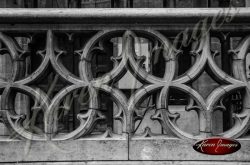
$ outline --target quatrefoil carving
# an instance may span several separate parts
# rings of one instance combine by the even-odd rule
[[[158,120],[166,131],[170,129],[178,137],[190,139],[198,139],[211,136],[212,115],[215,110],[219,108],[223,109],[223,105],[218,106],[222,98],[236,90],[241,89],[247,90],[244,99],[244,107],[242,112],[234,116],[236,122],[231,129],[218,135],[218,136],[238,138],[247,131],[249,126],[249,84],[245,74],[245,61],[247,52],[250,42],[250,37],[246,37],[235,51],[230,51],[234,54],[233,67],[234,73],[232,77],[223,72],[216,64],[213,58],[210,47],[210,38],[209,34],[202,38],[197,46],[192,50],[195,55],[195,63],[184,75],[176,78],[177,56],[180,52],[171,43],[165,36],[158,32],[153,30],[138,30],[134,31],[110,30],[103,30],[94,35],[84,46],[81,50],[74,51],[80,56],[79,71],[79,78],[68,71],[60,60],[60,57],[64,52],[59,49],[55,41],[55,36],[51,30],[47,30],[47,34],[46,49],[38,52],[43,59],[41,64],[34,73],[24,78],[21,76],[24,69],[21,60],[19,60],[21,55],[11,38],[0,32],[0,39],[5,45],[11,57],[12,61],[14,61],[12,78],[10,82],[0,81],[0,87],[3,91],[1,106],[1,115],[6,126],[21,137],[26,139],[37,140],[62,140],[75,139],[87,135],[93,128],[97,121],[106,118],[97,110],[100,106],[98,100],[98,91],[102,91],[110,96],[118,108],[118,113],[113,117],[122,122],[122,132],[133,135],[135,127],[135,120],[133,115],[136,109],[137,104],[146,98],[148,94],[156,91],[160,91],[156,106],[156,113],[152,117],[153,120]],[[89,108],[86,114],[77,114],[81,125],[72,132],[61,135],[55,133],[55,127],[57,127],[57,122],[53,117],[54,113],[60,106],[61,101],[70,94],[85,87],[91,94],[91,98],[89,102]],[[168,97],[170,89],[175,89],[183,91],[190,96],[190,104],[187,106],[187,110],[195,110],[200,118],[200,135],[192,135],[180,129],[177,124],[178,114],[172,114],[168,109]],[[44,115],[44,134],[39,135],[24,129],[22,125],[25,116],[17,115],[14,110],[13,100],[17,91],[28,95],[33,99],[39,101],[37,108],[43,109]],[[165,66],[165,73],[161,78],[147,72],[140,65],[143,59],[136,54],[135,50],[134,43],[137,38],[136,33],[144,37],[153,40],[156,45],[161,45],[163,50]],[[104,43],[107,38],[118,37],[122,37],[122,53],[118,56],[110,58],[114,61],[114,66],[112,70],[100,77],[94,78],[90,70],[91,64],[90,62],[94,51],[104,51]],[[50,64],[58,75],[70,84],[62,89],[52,100],[43,92],[29,85],[37,80],[45,71]],[[205,69],[209,70],[214,79],[222,84],[211,92],[209,96],[205,99],[194,89],[186,84],[195,80]],[[127,99],[123,92],[110,84],[119,81],[128,71],[132,73],[137,80],[138,78],[143,85],[143,87],[139,89]],[[109,130],[106,136],[112,136]]]

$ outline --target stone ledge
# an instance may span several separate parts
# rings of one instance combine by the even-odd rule
[[[87,163],[87,165],[102,164],[108,161],[116,162],[119,161],[123,164],[137,163],[141,161],[147,165],[149,161],[155,161],[164,164],[173,164],[173,165],[186,163],[192,161],[195,163],[201,161],[208,165],[211,165],[211,161],[226,162],[230,165],[234,165],[237,162],[250,162],[250,140],[237,140],[241,143],[242,147],[238,152],[232,154],[220,156],[211,156],[198,153],[192,149],[193,142],[187,141],[180,139],[174,138],[172,139],[133,139],[129,141],[129,150],[128,147],[128,142],[126,139],[94,140],[89,140],[83,139],[68,141],[55,141],[51,142],[45,141],[32,141],[29,145],[28,141],[22,141],[0,140],[0,144],[1,148],[0,153],[0,163],[13,163],[17,162],[21,163],[32,164],[42,162],[49,162],[58,164],[64,162],[71,162],[68,164],[76,164],[79,162],[82,164]],[[129,160],[132,162],[127,162],[122,160]]]
[[[31,141],[31,143],[28,141],[0,141],[0,148],[1,146],[0,155],[0,162],[41,162],[45,161],[49,162],[58,161],[62,162],[65,161],[74,161],[97,160],[128,160],[128,155],[127,140],[74,140],[70,141]]]
[[[218,156],[220,155],[207,155],[196,152],[193,148],[193,146],[194,142],[177,139],[173,138],[174,139],[159,139],[137,140],[131,140],[130,143],[129,151],[129,156],[130,160],[135,160],[139,161],[144,160],[155,160],[162,161],[166,160],[179,161],[183,160],[184,161],[200,160],[202,161],[206,160],[219,161],[250,161],[250,140],[238,140],[241,144],[241,149],[238,151],[232,154],[224,155]]]
[[[204,161],[91,161],[87,162],[39,162],[23,163],[19,163],[17,164],[24,165],[249,165],[250,163],[250,162],[232,162],[214,161],[208,161],[210,162]],[[1,164],[0,162],[1,165],[11,165],[11,163],[5,163]]]
[[[54,9],[23,9],[9,8],[7,9],[0,9],[0,23],[12,23],[10,24],[25,23],[29,24],[36,23],[49,23],[53,24],[58,23],[82,23],[87,24],[92,23],[99,24],[132,23],[153,23],[151,24],[158,23],[156,24],[163,23],[167,24],[172,23],[189,23],[191,22],[196,23],[202,19],[206,18],[219,17],[234,17],[231,23],[249,23],[250,12],[249,8],[167,8],[158,8],[155,10],[148,8],[98,8],[79,9]]]

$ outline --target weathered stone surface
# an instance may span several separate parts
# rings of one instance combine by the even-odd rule
[[[223,161],[249,161],[250,146],[249,141],[245,141],[241,140],[242,145],[242,149],[238,152],[231,155],[221,156],[212,156],[202,155],[192,150],[193,143],[178,139],[156,139],[152,140],[143,139],[127,141],[127,139],[119,140],[111,139],[113,140],[82,140],[58,142],[42,142],[40,141],[28,143],[24,141],[4,141],[0,142],[1,149],[0,156],[0,162],[24,162],[28,161],[32,162],[40,162],[44,161],[48,162],[53,161],[60,161],[52,164],[61,164],[58,162],[68,161],[68,165],[73,163],[70,161],[78,161],[82,164],[158,164],[214,164],[223,164]],[[94,19],[88,15],[84,17],[86,21],[93,19],[93,22],[103,18],[117,18],[116,23],[121,20],[118,20],[119,17],[128,18],[134,15],[128,15],[124,14],[116,16],[112,15],[112,11],[108,17],[108,15],[102,16],[104,10],[100,10],[98,14],[94,16]],[[103,162],[103,160],[129,160],[182,160],[186,162],[175,162],[173,161],[159,162]],[[69,20],[65,22],[70,24],[71,16],[75,19],[76,22],[81,23],[81,19],[83,15],[76,15],[63,12],[59,15],[62,21],[65,16]],[[147,16],[147,9],[143,12],[133,19],[143,18],[142,19],[146,18],[144,21],[152,18],[151,15]],[[190,160],[211,160],[222,161],[220,162],[187,162]],[[204,15],[202,16],[194,14],[188,15],[188,17],[196,16],[196,18],[200,18],[209,13],[203,12]],[[61,25],[49,25],[49,29],[56,28],[64,27]],[[52,15],[47,17],[48,21],[52,21],[58,18]],[[157,14],[153,17],[164,15],[163,11],[158,13],[149,13],[152,14]],[[166,16],[161,18],[166,18],[170,19],[177,16],[170,13],[170,17]],[[33,19],[33,16],[27,16],[26,20]],[[87,162],[92,160],[101,160],[98,162]],[[179,18],[183,19],[185,15],[181,14]],[[126,21],[125,23],[130,23],[134,20]],[[107,19],[101,23],[109,22]],[[43,28],[47,29],[48,28],[45,24]],[[243,14],[238,18],[243,18]],[[159,19],[155,22],[159,23]],[[130,157],[128,157],[128,153],[130,153]],[[41,27],[36,27],[41,30]],[[77,29],[82,31],[82,28]],[[128,144],[130,149],[129,151],[128,150]],[[250,13],[245,11],[248,15]],[[12,21],[16,19],[12,18]],[[75,26],[72,23],[71,26]],[[30,24],[25,26],[31,26]],[[66,27],[70,29],[72,27]],[[90,29],[92,27],[86,27]],[[149,24],[154,22],[149,22]],[[87,25],[85,24],[81,26]]]
[[[127,160],[128,158],[127,140],[76,140],[72,141],[63,141],[59,142],[39,141],[29,143],[29,141],[0,141],[1,150],[0,155],[0,162],[8,162],[43,161],[48,161],[46,162],[55,161],[76,161],[99,160]]]
[[[202,19],[206,18],[221,17],[231,17],[235,18],[229,23],[249,23],[249,16],[250,10],[247,8],[232,9],[212,8],[184,8],[180,9],[176,8],[170,8],[166,9],[162,8],[158,8],[157,10],[153,10],[149,8],[130,8],[116,9],[114,8],[110,9],[106,8],[98,9],[93,9],[89,8],[84,10],[80,9],[1,9],[0,16],[0,23],[11,23],[15,22],[16,24],[21,23],[47,23],[51,24],[60,23],[84,23],[88,24],[92,23],[97,24],[105,24],[128,23],[132,24],[143,23],[151,24],[162,23],[168,24],[175,23],[196,23]]]
[[[17,163],[23,165],[28,165],[32,164],[37,165],[249,165],[249,163],[247,162],[235,162],[217,161],[210,161],[212,162],[202,161],[197,162],[193,161],[161,161],[98,161],[92,161],[88,162],[56,162],[50,163],[52,162],[34,163],[36,162],[28,163]],[[10,163],[7,163],[3,165],[10,165]]]
[[[217,160],[230,161],[250,161],[250,156],[249,158],[250,150],[250,145],[249,141],[245,140],[239,140],[240,144],[241,142],[242,148],[237,152],[232,154],[220,156],[212,156],[199,153],[194,150],[193,149],[193,144],[196,142],[190,142],[178,139],[168,139],[164,140],[160,139],[150,140],[151,139],[147,140],[131,140],[130,143],[129,152],[129,156],[130,160],[174,160],[178,161],[183,160],[187,161],[190,160],[212,160],[219,161]]]

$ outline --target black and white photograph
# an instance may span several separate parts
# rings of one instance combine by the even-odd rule
[[[150,165],[250,165],[250,0],[0,0],[0,165]]]

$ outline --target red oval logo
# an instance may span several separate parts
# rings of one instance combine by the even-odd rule
[[[194,150],[201,153],[211,155],[222,155],[231,154],[237,151],[241,148],[241,144],[237,141],[233,139],[223,138],[219,137],[215,137],[213,138],[209,138],[199,141],[193,145]]]

